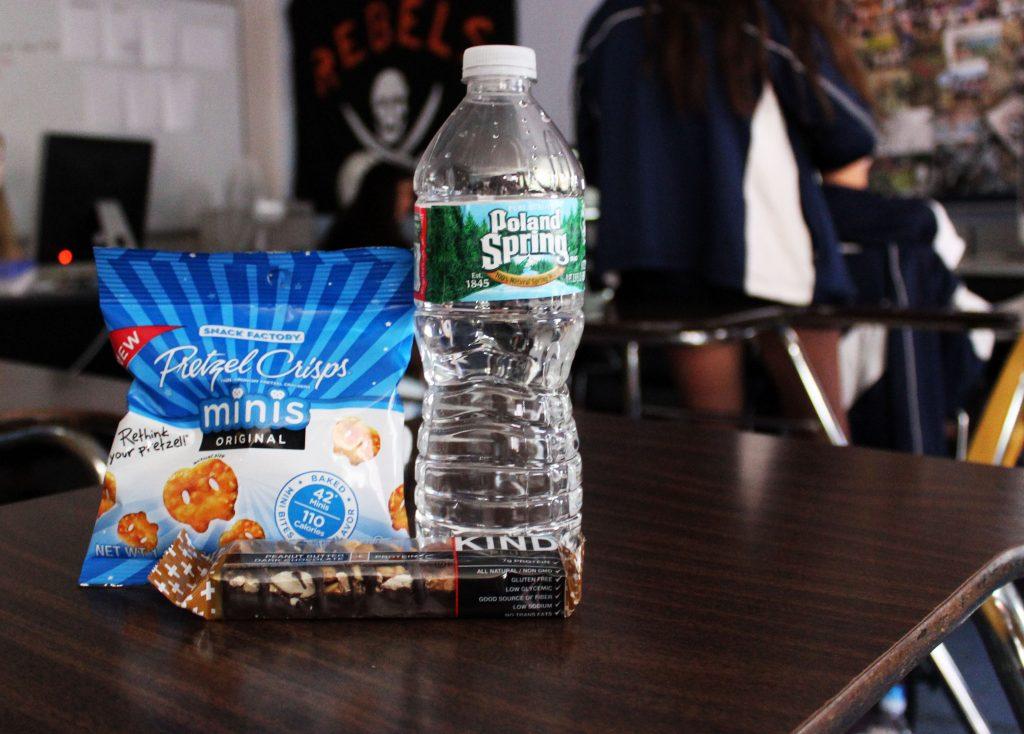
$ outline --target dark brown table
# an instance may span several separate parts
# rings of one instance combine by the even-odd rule
[[[98,420],[114,420],[114,425],[123,415],[126,408],[125,396],[129,380],[85,375],[70,376],[66,371],[0,359],[0,421],[29,420],[35,422],[51,419],[77,421],[88,415]]]
[[[170,605],[151,590],[81,590],[75,584],[98,501],[99,490],[86,490],[0,507],[0,719],[4,728],[238,731],[645,731],[730,732],[841,731],[929,652],[993,590],[1024,573],[1024,476],[1020,472],[735,433],[582,414],[579,421],[585,464],[585,528],[589,537],[583,606],[571,620],[276,623],[207,623]]]

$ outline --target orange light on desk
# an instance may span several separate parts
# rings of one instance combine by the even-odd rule
[[[68,249],[62,249],[57,256],[57,260],[60,265],[65,266],[69,265],[73,261],[74,257],[72,252]]]

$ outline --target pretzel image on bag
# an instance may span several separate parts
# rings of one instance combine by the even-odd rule
[[[128,410],[114,437],[96,523],[80,576],[81,585],[141,585],[156,561],[182,530],[199,551],[210,553],[234,540],[347,540],[366,544],[408,537],[408,524],[396,506],[395,488],[402,484],[404,462],[412,446],[396,387],[408,364],[412,342],[412,254],[396,248],[369,248],[336,252],[199,254],[98,248],[95,254],[102,310],[116,358],[134,377],[128,392]]]

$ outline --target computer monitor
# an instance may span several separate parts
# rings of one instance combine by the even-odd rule
[[[97,216],[97,202],[116,200],[120,205],[136,242],[143,243],[154,144],[149,140],[91,137],[56,134],[47,134],[44,140],[38,234],[37,259],[42,264],[67,264],[92,260],[92,249],[101,226]]]

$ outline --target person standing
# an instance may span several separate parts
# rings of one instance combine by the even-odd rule
[[[845,302],[854,293],[821,189],[819,172],[841,168],[873,152],[877,137],[864,78],[853,52],[832,24],[833,3],[820,0],[606,0],[589,22],[580,44],[577,71],[577,128],[580,154],[590,182],[600,190],[602,202],[595,259],[598,271],[619,273],[618,304],[625,315],[667,316],[740,309],[764,303],[795,305]],[[701,412],[738,413],[743,407],[742,352],[738,344],[675,349],[670,357],[685,405]],[[834,406],[839,406],[838,331],[800,332],[809,358]],[[762,353],[792,414],[805,404],[797,382],[789,376],[784,354],[766,343]]]

